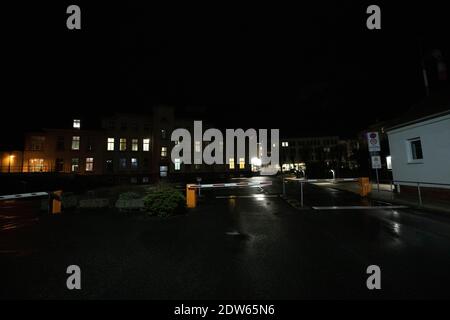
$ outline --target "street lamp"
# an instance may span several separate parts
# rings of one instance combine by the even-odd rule
[[[11,171],[11,163],[14,157],[14,155],[12,154],[9,155],[9,160],[8,173],[12,172]]]
[[[332,168],[330,171],[333,175],[333,180],[335,180],[335,172]]]

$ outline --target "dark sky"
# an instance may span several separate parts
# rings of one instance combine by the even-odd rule
[[[34,127],[58,125],[74,115],[95,118],[105,113],[116,111],[144,113],[154,104],[169,104],[183,110],[189,106],[201,106],[205,110],[198,119],[215,121],[219,127],[280,128],[283,135],[318,135],[331,134],[351,136],[373,122],[398,116],[425,95],[420,66],[421,46],[426,55],[434,48],[440,48],[448,62],[450,19],[442,1],[376,3],[382,8],[382,30],[371,31],[366,28],[366,7],[373,2],[355,1],[315,1],[293,6],[270,4],[255,4],[250,7],[226,3],[162,7],[130,1],[97,3],[59,1],[52,4],[23,3],[2,8],[3,78],[0,149],[20,143],[23,131]],[[69,31],[66,27],[66,9],[69,4],[79,4],[82,11],[82,31]]]

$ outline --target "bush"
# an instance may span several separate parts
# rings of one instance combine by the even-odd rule
[[[118,199],[121,200],[130,200],[139,199],[143,197],[137,193],[133,192],[125,192],[120,194]]]
[[[185,198],[181,192],[172,187],[161,185],[150,189],[144,199],[144,203],[145,207],[149,214],[153,216],[166,217],[171,216],[176,214],[180,214],[184,212],[186,207],[185,204]]]

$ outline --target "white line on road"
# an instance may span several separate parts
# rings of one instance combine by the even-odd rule
[[[406,206],[330,206],[326,207],[311,207],[315,210],[369,210],[388,209],[404,209],[409,208]]]
[[[276,198],[280,196],[276,195],[273,195],[259,194],[256,194],[252,195],[242,195],[238,196],[234,195],[224,196],[217,196],[214,198],[219,199],[227,199],[244,198],[253,198],[257,199],[268,198]]]

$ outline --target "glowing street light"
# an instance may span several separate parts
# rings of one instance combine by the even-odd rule
[[[12,172],[11,171],[11,162],[13,161],[14,157],[14,155],[12,154],[9,155],[9,160],[8,173]]]
[[[251,160],[251,164],[255,166],[259,166],[259,168],[262,164],[262,160],[256,157],[253,157]]]
[[[335,180],[335,172],[332,168],[330,171],[333,175],[333,180]]]

